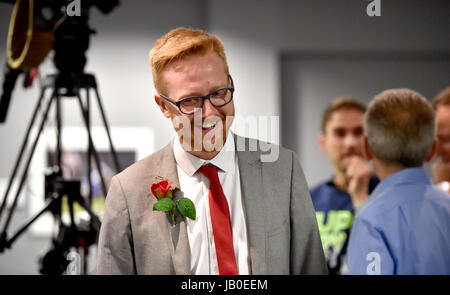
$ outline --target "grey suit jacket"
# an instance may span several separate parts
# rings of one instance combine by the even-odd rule
[[[251,274],[328,274],[313,206],[305,179],[296,156],[292,151],[279,147],[279,156],[276,162],[262,162],[260,158],[262,151],[237,151],[244,207],[248,230],[249,250],[251,261]],[[185,218],[177,216],[177,224],[173,226],[167,213],[154,210],[155,197],[149,195],[151,184],[166,179],[179,186],[176,164],[171,143],[165,148],[134,164],[113,178],[106,200],[105,211],[100,232],[98,247],[97,274],[190,274],[190,252]],[[235,142],[242,142],[243,138],[235,136]],[[250,140],[245,138],[247,146]]]

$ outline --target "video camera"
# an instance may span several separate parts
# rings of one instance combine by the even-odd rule
[[[86,64],[86,52],[89,46],[90,35],[96,33],[88,26],[89,12],[90,8],[96,6],[102,13],[107,14],[121,3],[117,0],[42,0],[38,1],[28,0],[16,0],[8,35],[8,63],[4,72],[4,79],[0,101],[0,123],[5,123],[10,100],[19,74],[25,73],[24,88],[32,85],[33,77],[32,70],[38,67],[52,48],[54,51],[53,62],[60,74],[82,73]],[[80,14],[75,16],[68,16],[67,11],[68,5],[78,5]],[[12,0],[0,0],[0,2],[15,3]]]

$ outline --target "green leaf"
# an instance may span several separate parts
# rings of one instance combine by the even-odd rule
[[[172,199],[168,198],[161,198],[156,204],[155,202],[154,208],[159,211],[167,212],[173,209],[174,205]]]
[[[195,207],[193,203],[190,199],[186,198],[180,198],[177,203],[176,208],[181,215],[184,216],[185,216],[193,220],[197,219],[196,218],[196,211]]]
[[[171,189],[167,190],[166,197],[167,198],[173,199],[173,196],[171,190],[169,190]]]
[[[158,200],[160,200],[164,198],[161,193],[159,189],[156,189],[157,196]]]

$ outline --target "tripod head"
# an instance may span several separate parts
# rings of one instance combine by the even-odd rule
[[[86,58],[85,53],[89,47],[89,43],[90,35],[97,33],[88,26],[89,13],[89,9],[95,6],[106,15],[119,5],[119,0],[88,0],[80,1],[80,16],[67,17],[67,13],[60,7],[66,7],[72,1],[62,0],[59,1],[50,1],[51,5],[46,6],[52,10],[53,20],[58,19],[54,28],[55,42],[53,47],[54,51],[54,56],[53,60],[55,65],[59,72],[63,74],[70,73],[82,73],[86,64]]]

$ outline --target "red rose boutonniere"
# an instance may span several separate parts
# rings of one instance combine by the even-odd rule
[[[154,208],[159,211],[168,212],[172,220],[173,225],[177,224],[176,223],[175,218],[175,214],[187,217],[193,220],[197,219],[196,218],[196,211],[195,207],[193,203],[190,199],[186,198],[181,198],[177,200],[174,200],[174,192],[180,189],[177,187],[172,187],[172,183],[166,180],[161,181],[151,185],[151,194],[159,200],[155,203]]]

